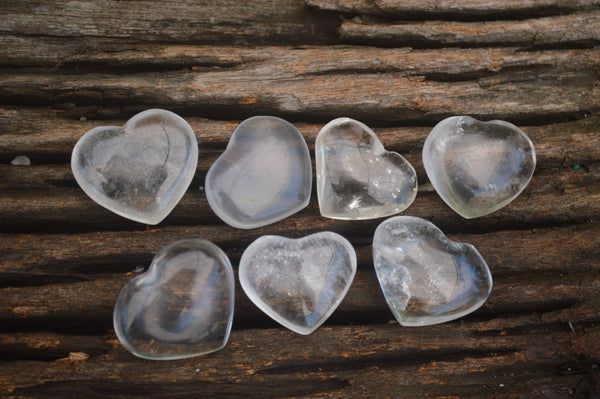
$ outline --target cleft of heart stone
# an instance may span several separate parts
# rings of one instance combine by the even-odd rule
[[[150,109],[133,116],[123,127],[113,126],[96,127],[80,138],[73,149],[71,161],[72,172],[78,184],[87,195],[98,204],[119,215],[138,222],[154,225],[159,223],[173,210],[188,188],[196,171],[198,159],[198,145],[193,130],[185,120],[170,111],[155,109]]]

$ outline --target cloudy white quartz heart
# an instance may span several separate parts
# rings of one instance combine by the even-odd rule
[[[305,208],[309,203],[312,186],[312,169],[309,150],[301,133],[290,123],[280,118],[269,116],[255,116],[244,121],[235,129],[225,151],[210,168],[206,177],[205,188],[208,201],[213,211],[226,223],[236,228],[251,229],[270,224],[285,218]]]
[[[386,220],[377,227],[373,240],[373,259],[376,272],[382,291],[389,306],[396,319],[404,326],[423,326],[441,323],[461,317],[476,310],[487,300],[492,288],[492,276],[486,263],[473,245],[450,241],[435,225],[425,219],[406,216],[398,216]]]
[[[340,235],[330,232],[321,232],[298,239],[290,239],[279,236],[263,236],[256,240],[245,250],[240,261],[239,276],[243,290],[256,306],[280,324],[300,334],[309,334],[318,328],[333,312],[341,302],[349,289],[356,271],[356,254],[351,244]]]
[[[196,138],[192,129],[187,122],[177,115],[166,110],[152,109],[135,115],[123,127],[113,126],[105,126],[94,128],[81,137],[74,147],[71,160],[72,171],[77,182],[86,194],[97,203],[115,213],[132,220],[149,224],[157,224],[167,216],[181,199],[191,182],[197,167],[198,157],[198,147]]]
[[[483,122],[467,116],[456,116],[445,119],[435,126],[426,139],[423,150],[423,161],[426,172],[433,186],[442,199],[455,211],[465,218],[476,218],[493,212],[505,206],[515,199],[526,187],[533,175],[536,164],[536,157],[534,147],[530,139],[516,126],[508,122],[496,120]]]
[[[232,324],[234,308],[234,277],[232,267],[228,258],[222,250],[210,242],[199,239],[188,239],[174,242],[160,250],[153,259],[148,271],[134,278],[121,290],[114,308],[113,319],[115,331],[123,346],[138,357],[156,360],[181,359],[213,352],[224,347],[228,339]]]

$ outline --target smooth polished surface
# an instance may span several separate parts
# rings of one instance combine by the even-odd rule
[[[181,359],[200,355],[216,351],[224,347],[227,342],[232,325],[234,306],[234,276],[230,262],[225,253],[215,245],[207,241],[198,239],[190,239],[175,242],[161,249],[154,258],[147,272],[132,279],[121,291],[115,305],[113,317],[115,332],[124,347],[138,357],[157,360]]]
[[[351,220],[376,218],[392,215],[402,211],[409,207],[415,199],[417,191],[417,180],[415,171],[411,164],[396,152],[386,151],[374,132],[364,124],[349,118],[339,118],[332,121],[322,128],[317,137],[315,148],[317,176],[317,191],[321,215],[330,218]]]
[[[243,290],[255,305],[280,324],[300,334],[309,334],[318,328],[333,312],[344,298],[353,280],[356,270],[356,256],[353,247],[344,237],[332,232],[321,232],[298,239],[290,239],[279,236],[263,236],[256,240],[245,250],[240,261],[239,276]]]
[[[250,229],[270,224],[285,218],[308,206],[312,187],[312,169],[309,150],[303,136],[293,125],[282,119],[270,116],[256,116],[243,121],[235,130],[225,151],[210,168],[206,177],[205,188],[208,201],[212,209],[223,221],[232,226],[243,229]]]
[[[73,149],[71,165],[76,181],[89,197],[102,206],[126,218],[146,224],[157,224],[167,216],[181,199],[191,182],[197,167],[198,157],[198,147],[196,138],[192,129],[187,122],[172,112],[156,109],[151,109],[135,115],[123,127],[107,126],[94,128],[81,137]]]
[[[423,161],[426,172],[432,184],[442,199],[454,210],[465,218],[476,218],[493,212],[505,206],[516,198],[528,184],[533,175],[536,164],[535,150],[531,141],[519,128],[507,122],[498,120],[482,122],[467,116],[455,116],[444,120],[435,126],[425,141],[423,152]]]
[[[472,312],[484,304],[490,294],[492,286],[492,276],[486,263],[473,245],[450,241],[438,228],[427,220],[415,217],[399,216],[388,219],[380,224],[376,230],[373,241],[373,256],[376,273],[387,303],[398,322],[405,326],[423,326],[441,323],[461,317]]]

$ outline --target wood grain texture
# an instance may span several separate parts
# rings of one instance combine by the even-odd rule
[[[372,397],[405,395],[412,398],[426,393],[434,397],[442,392],[452,395],[489,396],[511,390],[521,390],[540,395],[546,390],[569,395],[591,388],[581,385],[571,388],[563,383],[577,384],[578,355],[598,354],[598,328],[582,327],[575,334],[565,325],[570,316],[569,312],[557,312],[547,318],[554,322],[539,330],[529,329],[528,323],[537,321],[525,318],[508,322],[500,318],[494,322],[468,322],[458,326],[438,326],[425,333],[416,329],[406,329],[398,340],[397,325],[322,328],[309,337],[300,338],[292,333],[275,329],[234,331],[230,345],[215,355],[202,359],[191,359],[175,362],[162,362],[160,371],[132,358],[111,338],[96,341],[98,354],[84,361],[72,360],[68,355],[51,363],[54,367],[48,367],[48,361],[22,361],[9,364],[7,372],[28,367],[29,373],[20,377],[17,389],[14,382],[1,377],[4,386],[14,387],[15,395],[57,397],[78,390],[95,396],[115,394],[132,386],[142,395],[151,393],[159,397],[174,395],[195,395],[223,397],[244,396],[260,387],[265,396],[288,396],[347,397],[362,391]],[[56,347],[76,347],[78,337],[52,335]],[[495,371],[496,381],[486,383],[486,378],[475,370],[483,364]],[[304,352],[309,345],[317,363],[298,362],[298,353]],[[543,375],[550,370],[561,377],[561,383]],[[507,333],[524,327],[527,332],[516,335]],[[532,339],[539,343],[539,349],[530,347]],[[236,358],[236,368],[229,367],[232,358]],[[140,383],[140,376],[150,382]],[[470,384],[463,383],[466,375]],[[406,349],[417,346],[417,351]],[[281,341],[288,343],[282,348]]]
[[[517,46],[540,47],[556,46],[561,47],[592,46],[600,43],[600,31],[595,28],[600,22],[600,10],[592,10],[572,14],[508,22],[504,21],[469,22],[437,21],[429,21],[422,23],[376,23],[349,21],[342,23],[339,36],[347,42],[360,43],[364,44],[376,42],[381,44],[399,46],[411,44],[422,47],[452,46],[463,47],[487,46],[505,44]]]
[[[260,65],[243,70],[238,69],[203,72],[177,71],[128,74],[68,73],[55,74],[39,73],[7,73],[0,76],[0,94],[9,104],[62,104],[71,108],[78,107],[90,117],[102,116],[104,108],[129,111],[152,107],[169,108],[183,113],[226,118],[227,109],[234,109],[243,116],[259,113],[267,113],[298,119],[326,120],[336,112],[370,122],[377,121],[382,125],[432,123],[452,114],[470,114],[480,118],[496,118],[511,119],[517,122],[537,122],[546,115],[560,115],[570,117],[581,117],[600,108],[600,88],[596,84],[598,63],[587,56],[598,56],[596,50],[582,54],[581,66],[569,67],[565,69],[546,67],[532,75],[527,75],[519,70],[474,79],[458,76],[456,80],[441,71],[431,76],[407,73],[393,69],[386,73],[376,70],[363,69],[359,74],[343,68],[340,73],[303,73],[302,69],[286,68],[285,64]],[[457,57],[455,52],[446,52],[444,59]],[[502,68],[505,59],[499,58],[495,62]],[[398,61],[410,61],[400,55]]]
[[[545,398],[600,398],[600,69],[599,0],[439,1],[390,0],[176,1],[132,0],[124,1],[0,1],[0,245],[0,398],[217,397]],[[429,218],[454,240],[476,245],[495,276],[492,294],[483,307],[458,321],[422,328],[403,328],[393,321],[372,269],[371,236],[381,220],[339,221],[321,218],[314,189],[309,207],[283,221],[254,230],[237,230],[226,225],[213,214],[203,193],[206,171],[223,150],[239,121],[259,113],[286,117],[302,131],[312,153],[316,136],[323,123],[340,116],[354,117],[372,126],[386,148],[402,153],[415,167],[420,185],[415,203],[404,214]],[[296,335],[271,320],[250,302],[236,281],[236,307],[233,331],[227,346],[214,354],[180,361],[152,362],[138,359],[121,347],[112,329],[112,305],[124,284],[147,267],[156,251],[177,238],[207,238],[223,248],[236,268],[245,247],[264,233],[299,237],[325,229],[347,236],[356,249],[359,270],[345,300],[323,326],[309,336]],[[192,185],[172,213],[156,227],[125,220],[92,202],[77,186],[69,166],[72,147],[85,132],[98,125],[123,125],[135,112],[154,107],[173,110],[189,121],[198,139],[200,159]],[[421,161],[422,145],[431,128],[445,116],[468,114],[483,119],[503,118],[520,126],[534,142],[538,163],[533,180],[519,197],[503,209],[481,218],[466,221],[445,205],[429,183]],[[9,164],[18,154],[30,157],[31,167]]]
[[[435,17],[450,16],[455,18],[476,17],[488,19],[492,17],[505,17],[509,16],[522,18],[528,14],[561,13],[593,9],[597,9],[600,5],[600,0],[579,0],[575,1],[563,0],[517,0],[513,1],[491,0],[474,1],[464,0],[443,0],[439,1],[431,0],[304,0],[307,5],[324,10],[352,13],[358,13],[382,15],[404,16],[408,13],[430,14]]]
[[[183,0],[170,3],[167,7],[163,2],[148,0],[131,0],[123,1],[113,0],[71,1],[67,0],[46,2],[40,1],[18,1],[2,0],[0,4],[0,32],[5,34],[32,35],[75,38],[90,37],[121,39],[127,38],[139,42],[205,43],[224,44],[257,44],[270,41],[294,43],[327,43],[336,37],[331,17],[312,13],[298,0],[284,0],[276,2],[265,0],[240,1],[230,0],[200,2],[191,0]]]

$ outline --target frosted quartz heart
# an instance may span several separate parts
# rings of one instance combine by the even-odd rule
[[[434,225],[427,220],[415,217],[399,216],[388,219],[380,224],[376,230],[373,241],[373,256],[376,273],[386,300],[395,318],[404,326],[423,326],[441,323],[462,317],[476,310],[487,300],[492,288],[492,276],[486,263],[474,246],[468,244],[452,242]]]
[[[308,206],[312,185],[312,169],[309,150],[303,136],[293,125],[282,119],[270,116],[256,116],[243,121],[235,130],[225,151],[210,168],[206,177],[205,188],[208,201],[215,214],[230,226],[242,229],[251,229],[270,224],[285,218]]]
[[[72,171],[77,182],[86,194],[97,203],[115,213],[132,220],[153,225],[157,224],[167,216],[181,199],[191,182],[197,167],[198,157],[197,140],[191,127],[180,116],[165,110],[151,109],[133,116],[123,127],[109,126],[97,127],[87,132],[76,144],[73,150],[71,162]]]
[[[199,239],[188,239],[175,242],[161,249],[154,258],[147,272],[132,279],[120,292],[114,310],[113,319],[115,332],[124,347],[138,357],[155,360],[181,359],[206,354],[223,348],[227,342],[232,324],[234,305],[234,277],[232,267],[228,258],[222,250],[210,242]]]
[[[298,239],[290,239],[279,236],[263,236],[256,240],[245,250],[240,261],[239,276],[242,288],[255,305],[280,324],[299,334],[309,334],[318,328],[333,312],[344,298],[353,280],[356,270],[356,256],[352,245],[340,235],[330,232],[321,232]]]
[[[351,220],[376,218],[395,214],[408,208],[415,199],[417,191],[417,180],[415,171],[411,164],[396,152],[386,151],[374,132],[364,124],[349,118],[338,118],[325,125],[318,134],[315,146],[317,177],[317,192],[321,215],[330,218]]]
[[[426,139],[423,150],[423,161],[426,172],[433,186],[442,199],[455,211],[465,218],[476,218],[493,212],[507,205],[520,194],[532,178],[536,164],[535,150],[531,141],[519,128],[508,122],[496,120],[483,122],[467,116],[456,116],[445,119],[435,126]]]

